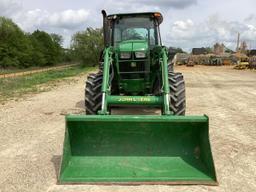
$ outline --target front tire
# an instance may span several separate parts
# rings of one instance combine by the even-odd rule
[[[170,109],[174,114],[175,115],[185,115],[186,102],[185,95],[185,82],[182,73],[179,73],[169,72],[168,77],[169,81],[170,95],[170,101],[169,105]]]
[[[174,63],[169,63],[168,66],[168,72],[174,72]]]
[[[97,72],[99,73],[92,73],[88,75],[85,87],[85,110],[87,115],[95,115],[100,110],[102,102],[102,94],[101,90],[102,84],[103,75],[101,71]]]

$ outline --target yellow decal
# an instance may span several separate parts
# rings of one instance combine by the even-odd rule
[[[121,97],[123,98],[119,98],[118,101],[121,102],[149,102],[152,100],[149,98],[141,97],[141,98],[127,97]]]

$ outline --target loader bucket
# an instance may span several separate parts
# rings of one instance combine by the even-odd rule
[[[214,165],[209,142],[208,131],[208,116],[150,116],[116,115],[106,116],[97,115],[87,116],[81,115],[79,116],[66,116],[66,127],[63,154],[59,179],[59,183],[74,183],[125,184],[196,184],[217,185]]]

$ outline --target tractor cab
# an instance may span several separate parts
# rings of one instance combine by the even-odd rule
[[[157,13],[150,12],[148,13],[138,13],[122,14],[118,14],[106,16],[104,18],[104,27],[105,45],[111,45],[115,47],[118,47],[120,43],[125,43],[128,41],[131,43],[136,40],[140,40],[140,42],[145,42],[148,46],[152,48],[157,45],[161,45],[161,40],[159,30],[159,26],[162,22],[163,18],[161,14]],[[104,16],[104,12],[103,15]]]
[[[135,44],[135,48],[139,49],[133,51],[148,51],[144,48],[150,47],[148,48],[153,48],[157,45],[161,44],[160,40],[159,31],[159,22],[154,15],[155,14],[148,14],[140,15],[142,14],[136,15],[132,14],[130,15],[121,15],[114,17],[117,19],[113,20],[112,31],[113,29],[112,36],[112,45],[117,48],[121,45],[122,47],[122,44]],[[138,58],[144,57],[143,56],[143,54],[137,54]],[[140,46],[136,46],[137,43]],[[145,53],[144,56],[146,56]]]
[[[154,50],[161,49],[161,40],[159,30],[159,26],[163,19],[160,13],[149,12],[149,13],[113,14],[115,15],[104,16],[104,27],[105,45],[113,47],[115,54],[113,55],[114,67],[117,74],[115,75],[113,81],[117,83],[113,86],[113,90],[117,90],[126,95],[146,95],[151,94],[157,81],[160,77],[160,74],[156,72],[160,66],[153,54]]]

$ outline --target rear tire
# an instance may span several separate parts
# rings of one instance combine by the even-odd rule
[[[97,74],[92,73],[88,75],[85,87],[85,106],[86,114],[91,115],[95,115],[100,110],[102,102],[102,94],[101,90],[102,84],[103,75],[101,71],[100,70]]]
[[[169,63],[168,66],[168,72],[174,72],[174,63]]]
[[[185,82],[182,73],[179,73],[169,72],[168,77],[169,81],[170,93],[170,103],[169,105],[170,109],[174,114],[175,115],[185,115],[186,102],[185,97]]]

